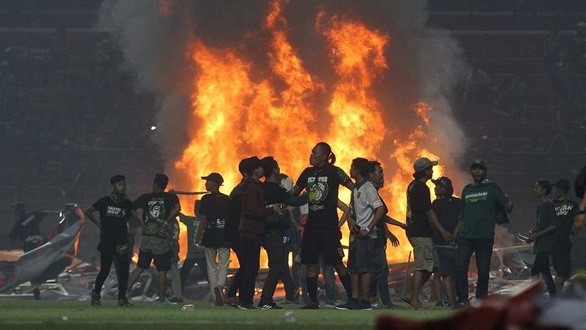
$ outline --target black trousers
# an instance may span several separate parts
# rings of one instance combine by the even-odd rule
[[[130,253],[118,254],[115,252],[101,252],[100,257],[100,271],[97,276],[94,289],[96,293],[100,293],[103,285],[108,275],[109,275],[112,263],[114,262],[118,283],[118,299],[124,299],[126,296],[129,275],[130,257]]]
[[[199,258],[191,258],[185,259],[180,272],[180,278],[182,289],[186,285],[187,281],[187,277],[190,271],[197,262],[199,268],[202,273],[204,279],[209,282],[207,271],[207,265],[205,256]]]
[[[484,238],[472,239],[460,238],[458,241],[458,252],[457,269],[455,273],[455,282],[458,302],[468,301],[469,286],[468,283],[468,270],[471,256],[474,252],[477,266],[478,274],[476,293],[476,298],[481,299],[485,298],[488,294],[488,285],[491,259],[494,240]]]
[[[263,245],[268,255],[269,271],[264,284],[259,304],[261,306],[265,304],[269,304],[273,302],[272,298],[279,280],[282,280],[284,284],[286,293],[286,298],[289,300],[293,300],[295,293],[295,289],[288,266],[287,259],[287,253],[285,245],[283,242],[283,235],[274,233],[269,233],[266,237]]]
[[[241,237],[239,241],[240,267],[237,272],[237,276],[240,276],[240,296],[239,303],[242,305],[253,305],[253,298],[255,290],[256,277],[259,269],[259,264],[261,241],[256,239]]]
[[[549,253],[545,252],[537,252],[535,258],[534,262],[531,269],[531,276],[541,275],[545,283],[550,296],[556,295],[556,289],[555,284],[552,277],[550,267]]]
[[[236,294],[240,289],[241,285],[242,272],[240,272],[240,268],[239,268],[232,278],[232,281],[230,285],[226,294],[227,297],[231,298],[235,298]],[[237,242],[233,244],[230,244],[231,249],[233,250],[236,255],[239,265],[242,265],[241,257],[240,256],[239,243]]]

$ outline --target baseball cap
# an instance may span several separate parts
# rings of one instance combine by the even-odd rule
[[[424,170],[428,168],[433,166],[438,165],[439,162],[436,160],[437,161],[432,161],[428,158],[424,157],[418,159],[414,162],[413,167],[416,173]]]
[[[202,178],[202,179],[211,181],[217,183],[218,185],[222,185],[224,181],[223,177],[218,173],[214,172],[213,172],[209,174],[209,175],[200,177]]]
[[[440,177],[437,179],[432,179],[432,182],[437,186],[442,186],[448,188],[452,187],[452,181],[447,177]]]
[[[486,162],[481,158],[474,158],[470,166],[471,168],[474,167],[480,167],[484,169],[487,169]]]

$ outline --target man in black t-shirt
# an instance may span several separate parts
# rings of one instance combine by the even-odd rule
[[[553,266],[556,271],[555,283],[556,291],[560,294],[562,293],[565,281],[569,278],[572,269],[571,258],[571,254],[572,244],[570,240],[570,236],[573,230],[573,222],[579,207],[575,201],[568,199],[568,194],[571,186],[569,181],[560,178],[555,185],[555,196],[554,207],[556,216],[558,220],[558,225],[556,233],[556,239],[555,250],[553,256]]]
[[[454,272],[457,266],[458,250],[458,246],[445,240],[437,229],[433,228],[432,238],[439,262],[434,277],[439,275],[443,284],[448,301],[448,307],[452,307],[456,304],[454,277]],[[460,198],[452,196],[454,191],[451,180],[447,177],[441,177],[436,180],[432,180],[435,185],[435,189],[436,199],[432,202],[432,207],[437,216],[439,221],[448,232],[453,233],[457,227],[462,207]]]
[[[137,267],[130,275],[128,287],[131,288],[144,270],[149,268],[153,259],[158,272],[158,297],[157,302],[165,303],[165,295],[167,279],[167,273],[171,267],[171,260],[172,256],[168,240],[169,224],[176,219],[181,209],[177,195],[165,192],[166,187],[169,179],[165,174],[157,173],[154,179],[152,189],[153,193],[144,194],[132,203],[133,210],[142,209],[143,230]]]
[[[243,159],[239,162],[238,169],[242,176],[242,179],[239,184],[234,187],[229,196],[232,201],[231,206],[231,221],[228,222],[226,227],[225,236],[229,246],[235,253],[239,264],[241,264],[240,255],[238,248],[240,222],[242,214],[242,185],[247,175],[246,172],[247,159]],[[236,272],[232,278],[232,281],[225,295],[226,303],[233,307],[237,306],[236,294],[240,288],[241,282],[242,272]]]
[[[527,243],[535,242],[534,247],[535,259],[531,269],[531,276],[541,275],[545,283],[550,296],[554,296],[556,293],[555,285],[551,275],[549,258],[554,252],[556,240],[556,234],[558,219],[555,213],[555,209],[554,205],[547,197],[551,191],[551,183],[546,180],[541,180],[536,182],[533,188],[533,194],[538,200],[536,225],[529,231]]]
[[[121,175],[115,175],[110,180],[113,190],[106,196],[101,198],[85,211],[86,216],[100,227],[100,242],[98,246],[100,253],[100,271],[97,276],[94,288],[91,294],[91,306],[101,306],[101,289],[108,275],[109,275],[112,262],[114,261],[118,283],[118,305],[124,307],[128,307],[132,306],[126,295],[129,273],[129,268],[131,248],[129,244],[127,225],[128,221],[132,214],[132,202],[125,196],[126,184],[125,177]],[[97,210],[100,216],[99,220],[95,218],[93,214]]]
[[[409,185],[407,189],[407,224],[406,233],[410,243],[413,247],[414,261],[414,267],[411,297],[409,301],[412,307],[416,309],[421,307],[419,296],[422,286],[429,278],[434,268],[435,251],[432,239],[432,225],[438,229],[444,239],[448,242],[453,242],[453,237],[440,223],[432,207],[429,189],[425,183],[432,178],[433,172],[433,166],[437,165],[438,161],[432,161],[424,157],[416,160],[413,167],[415,171],[413,175],[414,179]]]
[[[226,285],[226,281],[229,262],[230,251],[225,236],[225,229],[230,216],[231,201],[228,196],[220,192],[220,187],[224,181],[223,177],[218,173],[215,172],[201,178],[206,180],[205,187],[211,193],[203,196],[200,203],[199,216],[205,217],[205,228],[202,238],[201,245],[205,247],[205,253],[210,290],[216,306],[222,306],[224,303],[223,293]]]
[[[318,260],[322,253],[324,265],[333,265],[336,270],[349,298],[351,297],[351,279],[347,269],[342,262],[343,251],[340,244],[341,234],[338,225],[338,216],[337,212],[338,200],[338,191],[340,184],[351,190],[354,186],[348,175],[341,169],[333,165],[335,161],[335,156],[328,144],[324,142],[320,142],[312,149],[310,157],[310,167],[303,171],[296,183],[295,191],[299,193],[304,190],[308,192],[309,206],[309,212],[302,240],[301,257],[302,264],[307,265],[306,272],[307,284],[310,301],[303,309],[319,309],[317,294],[317,281],[319,273]]]
[[[285,230],[291,226],[291,217],[288,209],[283,209],[282,213],[270,215],[265,218],[266,234],[263,241],[263,246],[267,253],[269,269],[262,291],[258,307],[262,309],[282,309],[273,301],[273,297],[278,281],[282,280],[285,290],[287,300],[292,301],[294,297],[296,290],[293,284],[286,259],[286,242],[289,238],[285,236]],[[262,159],[261,163],[263,170],[266,179],[264,183],[265,195],[267,205],[287,203],[291,197],[287,190],[280,186],[281,182],[280,177],[280,169],[278,163],[274,158],[269,156]]]

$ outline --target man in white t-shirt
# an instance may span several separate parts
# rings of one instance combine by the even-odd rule
[[[372,183],[367,180],[371,171],[371,165],[367,159],[361,158],[357,158],[353,160],[350,172],[351,177],[355,180],[355,185],[352,191],[351,209],[355,225],[350,237],[350,246],[348,262],[348,267],[351,274],[352,286],[352,299],[349,299],[347,304],[338,307],[338,309],[355,310],[365,310],[372,309],[369,302],[370,288],[370,274],[373,270],[373,257],[377,235],[376,226],[381,220],[385,212],[382,201],[379,196],[376,189]]]

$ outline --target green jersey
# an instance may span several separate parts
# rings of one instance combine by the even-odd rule
[[[479,184],[469,184],[462,190],[462,211],[459,218],[462,223],[461,236],[468,239],[476,239],[481,238],[494,239],[497,214],[499,210],[505,208],[510,204],[510,200],[501,187],[495,183],[486,179]]]
[[[197,217],[187,216],[180,213],[180,221],[186,225],[187,229],[187,239],[188,245],[186,259],[194,259],[206,257],[205,256],[204,248],[196,243],[196,239],[198,230],[202,217],[196,216]]]

